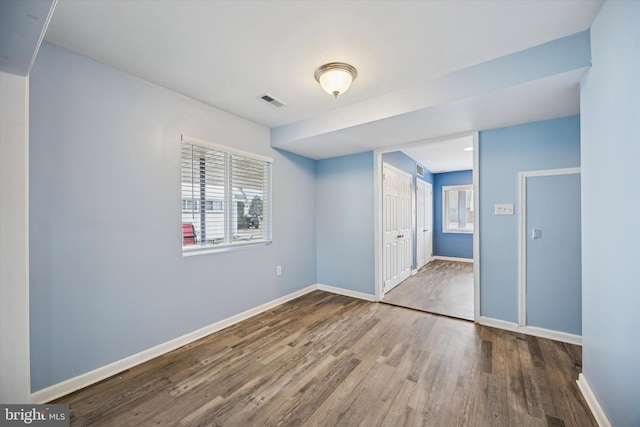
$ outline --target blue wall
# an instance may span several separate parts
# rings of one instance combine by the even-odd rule
[[[43,43],[30,76],[30,307],[32,391],[38,390],[147,349],[316,283],[315,220],[315,162],[297,155],[280,153],[270,147],[268,128],[169,91],[69,51]],[[181,133],[273,157],[273,245],[183,258],[180,229],[180,137]],[[275,276],[276,265],[282,265],[283,276]]]
[[[581,236],[580,207],[581,201],[580,174],[527,177],[526,184],[526,218],[528,231],[526,237],[526,325],[580,335],[582,330],[581,295]],[[530,229],[539,229],[542,233],[541,238],[534,238],[530,233]]]
[[[581,86],[582,173],[583,329],[583,372],[594,393],[613,425],[620,427],[640,426],[640,376],[638,369],[640,354],[640,245],[640,166],[640,141],[638,125],[640,118],[640,2],[609,1],[604,4],[591,29],[592,59],[593,65]]]
[[[412,203],[414,207],[416,203],[416,193],[417,185],[416,181],[419,179],[429,183],[433,184],[434,180],[434,174],[422,165],[423,167],[423,177],[419,177],[416,172],[416,167],[418,163],[412,158],[400,151],[394,151],[396,152],[382,153],[382,159],[383,161],[409,174],[413,177],[412,184],[414,191],[412,195]],[[417,243],[416,226],[415,218],[412,222],[413,255],[412,253],[412,269],[416,269],[417,265],[417,251],[416,247]]]
[[[473,184],[473,174],[472,170],[440,173],[434,175],[434,187],[433,191],[434,197],[434,219],[433,252],[434,256],[441,256],[473,259],[473,234],[457,233],[442,233],[442,186]]]
[[[580,166],[580,123],[579,115],[565,118],[531,123],[505,128],[483,131],[479,133],[480,195],[481,316],[512,322],[518,322],[518,173],[522,171],[575,167]],[[512,203],[514,207],[514,216],[494,216],[494,204]]]
[[[396,152],[384,153],[382,155],[382,160],[387,163],[395,167],[408,173],[414,177],[414,189],[415,187],[415,179],[421,179],[429,183],[433,184],[434,174],[422,165],[424,172],[423,177],[419,177],[416,173],[416,165],[419,163],[401,151],[394,151]]]
[[[316,161],[316,231],[318,283],[373,295],[375,291],[374,240],[374,152],[358,154]]]

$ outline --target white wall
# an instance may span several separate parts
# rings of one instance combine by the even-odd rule
[[[29,81],[27,77],[0,72],[0,248],[0,403],[27,403],[29,394],[29,329],[28,258],[28,98]]]
[[[640,359],[640,243],[640,138],[639,134],[640,110],[640,1],[606,1],[591,28],[592,67],[581,87],[582,234],[583,320],[583,374],[614,427],[640,426],[640,372],[637,364]]]
[[[40,49],[31,74],[30,158],[31,338],[32,389],[36,391],[152,347],[314,284],[316,280],[315,245],[315,174],[313,160],[271,149],[269,142],[269,128],[174,93],[77,54],[45,43]],[[180,138],[182,134],[273,157],[273,244],[221,253],[181,257]],[[276,276],[276,265],[282,265],[283,276]]]

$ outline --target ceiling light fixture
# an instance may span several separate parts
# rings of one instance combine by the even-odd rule
[[[340,62],[332,62],[318,67],[315,71],[314,76],[324,91],[336,98],[348,90],[352,82],[357,76],[357,70],[352,66],[348,64]]]

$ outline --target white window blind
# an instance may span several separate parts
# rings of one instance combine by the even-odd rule
[[[460,185],[458,186],[442,186],[442,203],[443,207],[442,224],[444,233],[473,233],[474,227],[474,212],[473,188],[472,185]]]
[[[183,136],[181,146],[181,163],[182,191],[181,200],[182,222],[182,242],[183,254],[191,254],[221,250],[248,245],[271,243],[271,181],[272,159],[232,148],[197,140]]]

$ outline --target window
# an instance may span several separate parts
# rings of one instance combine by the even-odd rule
[[[271,177],[272,159],[232,148],[190,138],[183,136],[181,146],[181,170],[182,248],[185,255],[214,252],[231,248],[259,244],[271,243]]]
[[[443,219],[443,233],[473,233],[474,227],[474,207],[473,190],[472,185],[461,185],[457,186],[442,186]]]
[[[186,198],[182,198],[182,209],[183,213],[191,213],[195,211],[199,211],[200,207],[200,200],[196,199]],[[223,200],[205,200],[205,211],[223,211]]]

